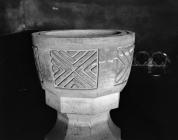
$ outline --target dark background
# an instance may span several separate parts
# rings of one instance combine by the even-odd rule
[[[56,117],[56,111],[45,105],[44,92],[40,86],[34,63],[31,39],[31,33],[35,31],[57,29],[113,28],[132,30],[136,33],[136,43],[135,54],[139,51],[145,50],[151,54],[156,51],[160,51],[164,52],[169,56],[171,63],[167,68],[166,73],[156,77],[148,73],[146,68],[138,67],[133,66],[128,83],[121,94],[120,107],[111,112],[111,116],[113,120],[122,130],[122,136],[124,140],[178,140],[178,79],[177,69],[178,59],[178,1],[176,0],[77,0],[69,0],[67,1],[61,0],[0,0],[0,82],[0,100],[1,116],[0,129],[2,129],[0,139],[5,140],[38,140],[43,139],[44,135],[53,127]]]
[[[115,28],[131,30],[137,32],[137,48],[153,50],[161,49],[165,51],[169,51],[177,45],[178,27],[178,0],[0,0],[0,34],[4,34],[24,31],[25,30],[44,30],[55,29],[98,28]]]

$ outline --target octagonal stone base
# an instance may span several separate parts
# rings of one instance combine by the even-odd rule
[[[45,95],[46,99],[46,103],[50,106],[57,110],[58,112],[70,114],[90,115],[93,115],[111,110],[112,109],[118,108],[119,104],[119,101],[120,93],[114,93],[103,96],[102,96],[95,98],[88,98],[70,97],[57,95],[51,92],[46,90]]]
[[[49,134],[47,135],[45,140],[121,140],[120,130],[111,120],[109,112],[108,111],[106,112],[101,113],[94,115],[86,115],[70,114],[66,114],[58,113],[58,115],[55,127],[51,130]]]
[[[58,95],[55,94],[47,90],[46,91],[46,103],[50,106],[54,108],[58,111],[58,115],[55,127],[51,130],[51,131],[47,136],[45,140],[120,140],[120,129],[116,126],[113,123],[110,117],[109,111],[112,109],[117,108],[119,104],[119,101],[120,93],[115,93],[95,98],[88,98],[66,97]]]

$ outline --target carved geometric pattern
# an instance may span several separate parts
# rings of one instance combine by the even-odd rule
[[[119,85],[127,81],[130,73],[132,63],[133,53],[133,48],[131,45],[131,47],[123,49],[123,48],[120,49],[119,47],[117,50],[117,66],[118,68],[116,74],[115,81],[115,85]]]
[[[59,88],[66,89],[93,89],[97,88],[98,74],[98,50],[72,50],[66,50],[68,51],[60,50],[51,50],[50,52],[52,67],[53,76],[54,82],[54,86]]]
[[[33,45],[33,49],[35,60],[35,64],[38,74],[39,79],[42,85],[43,81],[41,73],[41,67],[39,57],[38,51],[38,47],[34,46]]]

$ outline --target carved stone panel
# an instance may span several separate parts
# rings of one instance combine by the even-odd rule
[[[38,53],[38,47],[34,46],[33,45],[33,49],[35,61],[36,68],[38,72],[38,76],[41,84],[42,86],[43,80],[43,79],[41,75],[41,67],[39,57],[39,53],[38,55],[39,51]]]
[[[97,88],[98,76],[98,51],[97,49],[95,50],[52,50],[50,51],[51,63],[51,68],[53,75],[54,85],[56,88],[67,89],[95,89]]]
[[[115,84],[115,85],[119,85],[123,83],[127,82],[130,72],[132,63],[133,51],[133,46],[123,49],[124,48],[118,48],[117,50],[117,54],[116,63],[118,68],[116,73]]]

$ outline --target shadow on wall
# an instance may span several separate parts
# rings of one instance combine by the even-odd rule
[[[135,32],[137,36],[136,41],[137,45],[136,49],[141,49],[143,47],[149,50],[156,50],[169,51],[168,46],[172,48],[177,45],[178,29],[178,11],[177,7],[178,5],[178,1],[174,0],[134,0],[91,0],[71,0],[66,2],[65,0],[16,0],[12,1],[8,0],[6,1],[0,2],[1,7],[0,18],[2,22],[0,24],[0,34],[12,33],[15,32],[20,32],[24,30],[44,30],[61,29],[65,29],[106,28],[115,28],[131,30]]]

